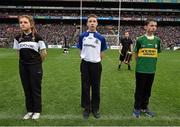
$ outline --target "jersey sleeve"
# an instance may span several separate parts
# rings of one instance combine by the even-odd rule
[[[46,49],[46,47],[45,43],[42,38],[41,36],[37,35],[37,40],[39,47],[40,50],[45,49]]]
[[[162,52],[161,51],[161,39],[159,39],[158,44],[158,53]]]
[[[18,42],[16,38],[14,38],[13,50],[14,49],[20,50],[18,49],[20,49],[19,46]]]
[[[138,38],[136,42],[135,49],[134,47],[134,52],[137,53],[139,51],[140,47],[140,39]]]
[[[82,45],[83,41],[82,43],[83,37],[82,33],[79,37],[78,43],[77,44],[77,48],[82,49]]]
[[[101,52],[107,49],[107,46],[105,38],[103,37],[101,41]]]

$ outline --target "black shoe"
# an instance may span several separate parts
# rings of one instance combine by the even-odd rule
[[[118,66],[118,71],[120,71],[120,69],[121,65]]]
[[[100,118],[100,114],[99,109],[98,111],[94,111],[92,112],[94,117],[97,119]]]
[[[84,119],[88,119],[90,112],[88,109],[84,109],[83,113],[83,117]]]
[[[131,70],[131,68],[132,67],[128,66],[128,70]]]

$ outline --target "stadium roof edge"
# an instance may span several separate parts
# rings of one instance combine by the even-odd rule
[[[127,3],[132,2],[138,3],[136,2],[143,3],[180,3],[180,0],[120,0],[122,2],[129,2]],[[80,2],[81,0],[3,0],[6,1],[10,1],[8,2],[17,1],[40,1],[55,2],[64,2],[62,1],[67,2]],[[119,0],[83,0],[81,1],[84,2],[119,2]]]

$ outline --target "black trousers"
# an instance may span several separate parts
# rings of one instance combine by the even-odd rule
[[[101,76],[102,66],[100,62],[99,63],[95,63],[87,62],[83,60],[82,61],[80,66],[81,74],[81,83],[82,87],[81,102],[81,107],[90,110],[92,107],[92,111],[96,111],[99,110],[100,100],[100,82]],[[92,92],[91,92],[90,91],[90,87],[92,88]],[[90,96],[90,92],[92,95],[92,97]]]
[[[156,74],[152,74],[140,73],[136,72],[136,83],[135,96],[134,94],[135,98],[134,108],[138,110],[142,109],[146,109],[148,108],[149,100],[149,99],[151,95],[151,90],[154,78],[154,75]]]
[[[42,64],[35,64],[31,65],[19,63],[19,71],[21,80],[25,95],[25,99],[27,112],[41,112],[42,108],[42,107],[41,100],[42,102],[41,95],[41,84],[43,72],[42,68]]]
[[[127,50],[122,50],[120,55],[119,58],[120,61],[123,62],[125,58],[126,54],[128,50],[126,51]]]

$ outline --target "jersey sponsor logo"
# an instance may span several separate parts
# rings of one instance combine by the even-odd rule
[[[29,48],[34,49],[34,45],[24,44],[20,44],[20,48]]]
[[[157,50],[158,49],[152,48],[141,48],[140,50],[139,48],[138,57],[148,57],[157,58],[158,55]]]
[[[154,44],[148,44],[148,46],[152,46]]]
[[[96,48],[97,47],[91,44],[83,44],[83,46],[88,47]]]
[[[38,52],[38,47],[39,49],[38,44],[39,43],[33,42],[23,42],[19,43],[19,45],[20,49],[25,48],[32,49]]]

